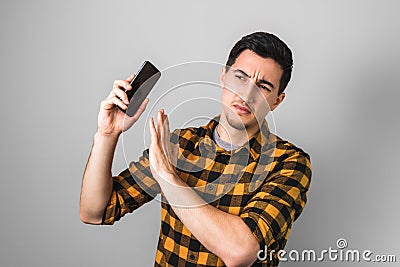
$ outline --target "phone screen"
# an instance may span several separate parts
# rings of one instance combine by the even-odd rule
[[[161,76],[161,72],[151,63],[149,61],[145,61],[131,83],[132,89],[125,92],[126,93],[130,102],[128,109],[124,112],[130,117],[134,116],[137,111],[152,89]]]

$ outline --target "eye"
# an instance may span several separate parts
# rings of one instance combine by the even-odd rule
[[[237,74],[234,76],[240,80],[243,80],[245,77],[241,75]]]
[[[267,86],[263,85],[259,85],[260,88],[269,92],[271,92],[271,88],[270,90]]]

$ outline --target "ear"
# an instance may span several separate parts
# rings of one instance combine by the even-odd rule
[[[226,71],[226,67],[224,67],[226,66],[222,67],[220,78],[220,84],[222,85],[224,83]]]
[[[281,104],[282,102],[283,101],[285,97],[285,93],[283,91],[281,94],[277,96],[276,101],[272,104],[271,108],[271,112],[272,111],[279,106],[280,102]]]

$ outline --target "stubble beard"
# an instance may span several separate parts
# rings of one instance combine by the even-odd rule
[[[230,126],[235,129],[238,130],[248,130],[251,126],[252,125],[248,124],[245,123],[241,120],[239,115],[233,114],[232,115],[233,111],[229,111],[225,113],[226,120],[229,125]]]

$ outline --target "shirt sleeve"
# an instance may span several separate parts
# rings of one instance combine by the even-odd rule
[[[305,206],[311,178],[311,165],[309,156],[304,152],[295,150],[289,153],[284,160],[279,161],[273,170],[270,172],[261,188],[248,202],[239,215],[248,226],[260,244],[260,249],[264,250],[266,245],[268,251],[273,250],[277,252],[285,246],[293,222],[298,218]]]
[[[119,220],[126,214],[132,212],[139,207],[155,198],[156,194],[160,193],[160,188],[158,184],[151,174],[148,156],[148,150],[147,148],[137,162],[131,162],[128,168],[123,171],[117,176],[113,176],[113,187],[110,199],[103,213],[102,224],[110,225]]]

